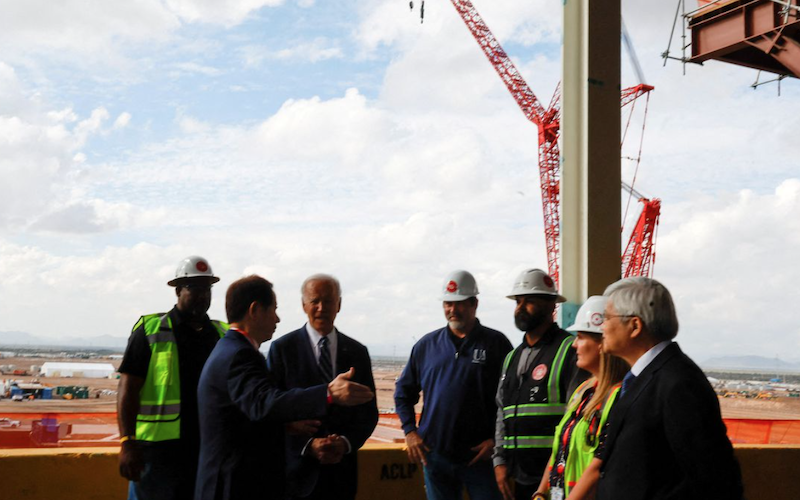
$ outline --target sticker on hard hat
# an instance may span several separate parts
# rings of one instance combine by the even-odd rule
[[[201,272],[205,273],[204,272],[208,271],[208,265],[206,262],[202,261],[198,261],[195,266],[197,270],[197,271]]]
[[[603,321],[603,316],[600,312],[596,312],[591,315],[590,321],[591,325],[595,326],[599,326],[602,325]]]
[[[449,281],[446,287],[446,291],[450,293],[453,293],[457,291],[457,285],[455,281],[451,280],[452,281]]]
[[[541,380],[546,376],[548,369],[547,365],[543,364],[538,364],[540,365],[536,366],[532,372],[532,378],[537,381]]]
[[[546,275],[544,276],[543,277],[543,281],[546,286],[551,288],[554,286],[554,282],[550,276]]]

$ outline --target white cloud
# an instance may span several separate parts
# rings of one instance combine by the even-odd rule
[[[786,350],[787,335],[795,332],[794,339],[788,344],[796,347],[800,341],[799,331],[791,313],[794,285],[800,278],[800,270],[796,264],[796,256],[800,248],[800,179],[788,179],[775,188],[774,192],[760,195],[748,190],[720,199],[701,199],[697,202],[688,201],[666,208],[658,243],[658,260],[656,264],[656,277],[663,280],[675,296],[683,328],[678,340],[687,343],[699,359],[711,358],[718,352],[746,352],[771,357]]]
[[[196,74],[207,76],[218,76],[224,73],[220,69],[210,66],[199,64],[195,62],[180,62],[173,65],[178,70],[173,72],[176,77],[183,73]]]
[[[342,49],[334,45],[328,40],[324,38],[317,38],[311,41],[299,43],[291,47],[279,50],[274,53],[275,58],[284,60],[317,62],[332,59],[341,59],[344,55]]]
[[[0,200],[0,316],[3,330],[27,330],[40,335],[112,333],[124,337],[138,314],[167,309],[175,299],[165,284],[181,256],[198,253],[207,257],[221,277],[211,315],[223,316],[222,292],[233,279],[249,272],[261,272],[276,283],[284,332],[302,324],[297,288],[304,277],[320,270],[339,275],[346,291],[340,326],[379,353],[404,352],[417,337],[443,323],[438,296],[441,277],[454,268],[468,268],[477,275],[481,291],[480,318],[517,339],[505,293],[512,278],[522,267],[545,266],[537,168],[537,130],[524,117],[450,4],[428,3],[425,25],[401,2],[385,0],[359,3],[356,32],[357,68],[383,79],[380,89],[354,88],[338,92],[308,79],[293,97],[271,114],[237,114],[241,101],[227,108],[223,126],[204,113],[204,105],[229,103],[174,101],[162,116],[148,108],[150,95],[161,91],[140,79],[141,88],[76,89],[66,86],[57,106],[43,103],[35,83],[22,84],[11,65],[0,63],[0,177],[9,194]],[[791,318],[798,240],[798,146],[792,135],[800,119],[791,107],[798,93],[786,82],[782,99],[738,84],[745,71],[712,63],[681,77],[679,65],[661,68],[658,54],[663,48],[673,9],[651,1],[626,4],[626,17],[649,80],[657,87],[652,100],[638,189],[664,201],[655,275],[674,291],[682,325],[679,341],[697,358],[745,352],[773,356],[782,343],[800,346],[800,333]],[[61,50],[124,52],[130,42],[156,40],[156,49],[142,49],[142,67],[164,47],[192,57],[168,62],[177,70],[205,76],[229,75],[219,61],[237,56],[244,62],[241,79],[222,86],[252,91],[265,68],[276,86],[292,84],[276,58],[313,62],[341,58],[349,44],[326,33],[299,32],[284,52],[246,31],[212,29],[232,44],[203,37],[206,23],[228,26],[248,19],[256,9],[281,2],[173,2],[131,3],[134,27],[148,13],[163,21],[130,35],[105,27],[78,41],[69,30],[116,24],[116,14],[102,7],[93,19],[83,6],[71,22],[48,18],[16,29],[22,43],[12,57],[40,62]],[[559,3],[481,2],[477,6],[541,100],[547,102],[561,71],[553,43],[560,32]],[[39,44],[24,37],[50,28],[54,37]],[[129,127],[131,114],[114,112],[117,101],[136,113],[137,127]],[[40,303],[54,304],[51,315],[35,314]],[[44,68],[41,81],[57,80]],[[264,103],[254,93],[252,107]]]
[[[179,19],[160,2],[153,0],[86,2],[78,0],[68,0],[55,3],[44,0],[30,0],[23,2],[3,2],[3,14],[0,18],[0,46],[5,57],[23,58],[27,54],[50,54],[57,50],[63,58],[70,52],[79,53],[94,60],[106,57],[115,42],[122,41],[137,43],[156,43],[165,41],[180,24]]]
[[[196,22],[222,24],[229,27],[241,23],[253,12],[264,7],[275,7],[283,4],[285,0],[165,0],[165,5],[182,19],[188,22]]]
[[[264,60],[280,60],[294,63],[303,62],[315,63],[332,59],[341,59],[345,56],[343,51],[336,41],[323,37],[317,37],[306,41],[300,40],[290,43],[288,47],[278,49],[263,45],[247,45],[239,49],[239,56],[246,67],[258,67],[264,64]]]
[[[132,117],[131,113],[125,112],[119,114],[117,118],[116,118],[112,127],[115,130],[122,129],[128,126]]]

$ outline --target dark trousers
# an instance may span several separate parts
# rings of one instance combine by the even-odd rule
[[[129,482],[128,500],[193,500],[199,455],[178,443],[159,443],[154,445],[142,444],[145,465],[139,482]]]
[[[289,500],[355,500],[355,488],[343,488],[336,476],[338,467],[328,467],[322,466],[320,470],[317,482],[309,496],[304,497],[288,496]]]
[[[515,481],[514,486],[515,496],[515,500],[530,500],[532,496],[538,489],[539,484],[523,484]]]

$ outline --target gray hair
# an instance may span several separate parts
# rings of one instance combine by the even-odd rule
[[[620,280],[608,286],[603,295],[609,298],[617,314],[638,317],[642,320],[648,332],[656,339],[660,341],[675,339],[679,326],[674,304],[670,292],[659,282],[653,279],[644,277],[632,277]]]
[[[323,273],[317,273],[306,278],[303,282],[301,286],[301,297],[305,297],[306,288],[309,283],[313,281],[326,281],[332,283],[336,292],[338,298],[342,298],[342,293],[341,286],[339,280],[335,277],[331,275]]]

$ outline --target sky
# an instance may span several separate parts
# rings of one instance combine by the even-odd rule
[[[224,319],[224,291],[233,280],[255,272],[275,283],[280,318],[278,336],[304,324],[299,288],[304,277],[321,271],[337,275],[344,289],[337,328],[369,346],[371,354],[405,356],[421,335],[445,325],[439,294],[445,276],[454,269],[469,269],[479,281],[479,319],[519,342],[522,334],[513,327],[513,302],[505,298],[517,273],[529,267],[546,268],[537,165],[537,131],[520,111],[449,1],[427,0],[424,24],[404,0],[99,0],[0,2],[0,331],[22,331],[46,338],[126,337],[140,314],[169,310],[175,294],[166,284],[183,256],[202,254],[220,278],[209,315]],[[674,1],[623,0],[623,14],[647,81],[657,89],[651,95],[636,189],[663,202],[654,275],[673,292],[681,325],[677,341],[698,361],[729,354],[800,360],[800,323],[794,313],[800,276],[800,140],[800,83],[793,79],[752,89],[756,71],[715,62],[701,66],[662,62],[674,16]],[[476,7],[541,101],[548,102],[560,77],[562,1],[473,0]],[[623,53],[623,87],[639,83]],[[633,176],[632,162],[622,162],[623,179]],[[634,114],[632,130],[641,133],[641,116]]]

